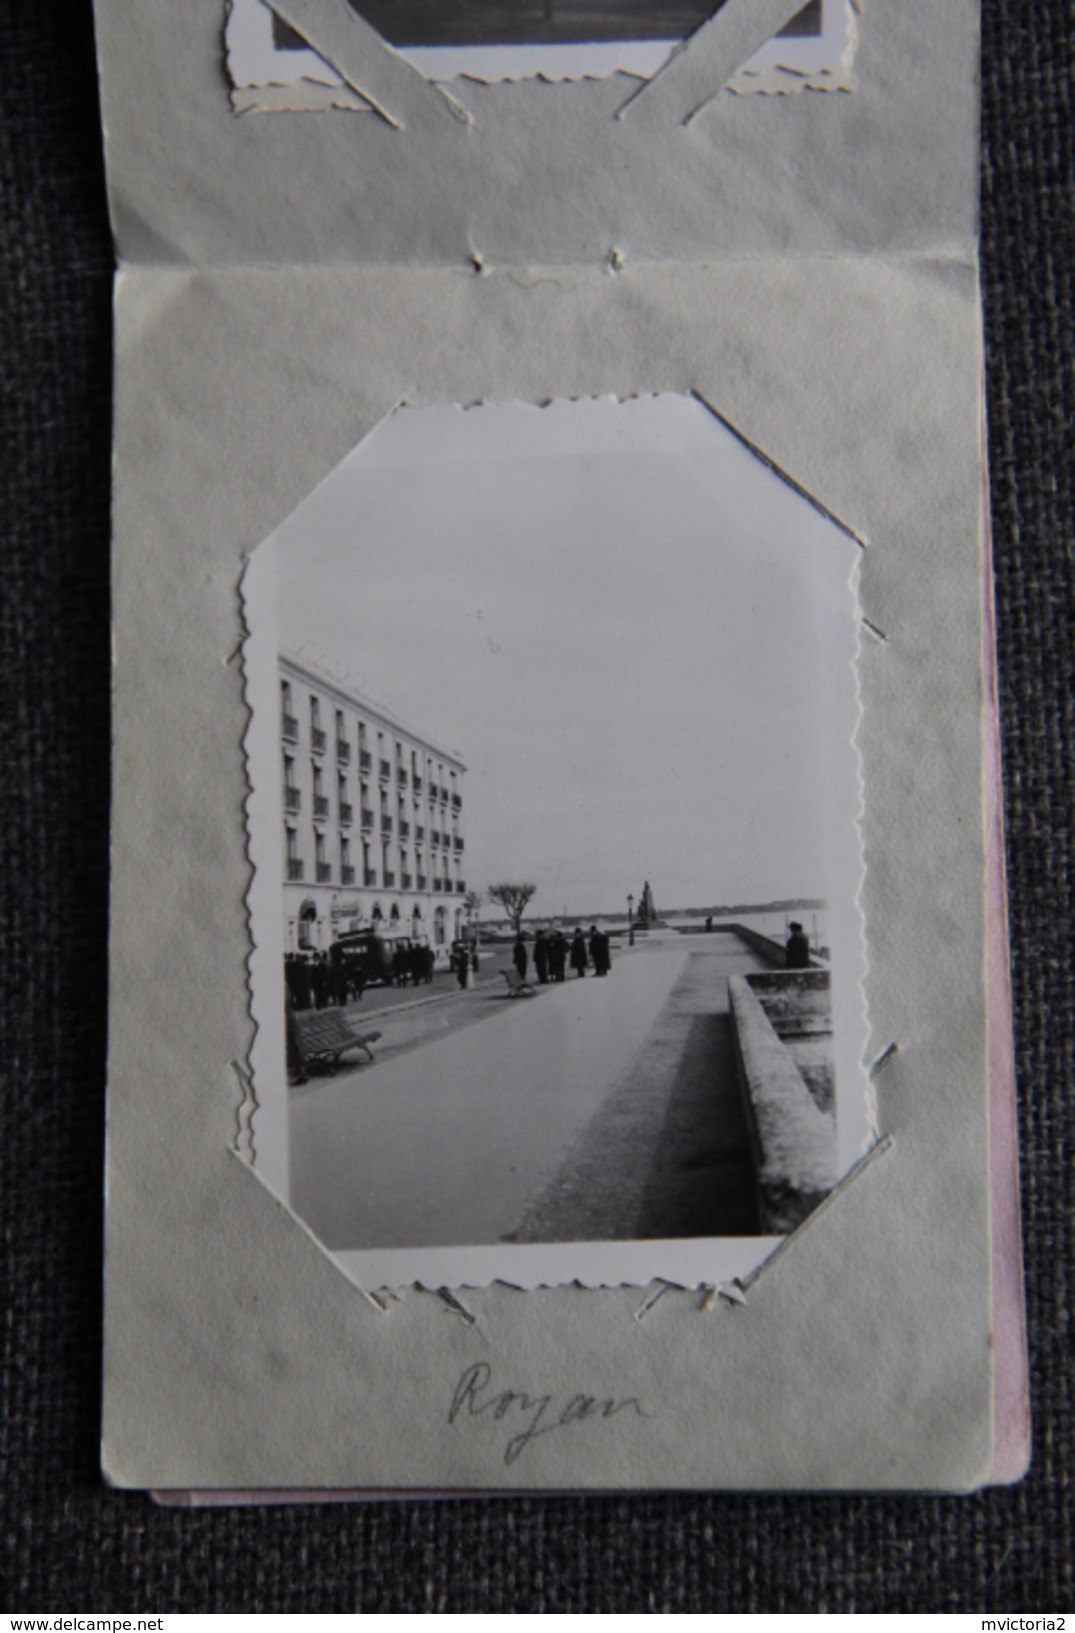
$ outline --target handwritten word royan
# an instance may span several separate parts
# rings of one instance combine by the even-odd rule
[[[509,1389],[492,1391],[492,1371],[487,1362],[472,1364],[463,1372],[456,1387],[448,1415],[448,1424],[453,1424],[462,1416],[473,1418],[488,1415],[494,1423],[521,1415],[528,1419],[523,1428],[508,1440],[504,1452],[504,1465],[511,1466],[533,1441],[556,1430],[594,1419],[610,1420],[627,1410],[642,1418],[648,1417],[636,1397],[599,1399],[582,1393],[571,1396],[558,1412],[552,1394],[530,1394]]]

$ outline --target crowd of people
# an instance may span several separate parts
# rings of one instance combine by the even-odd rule
[[[394,947],[375,941],[363,954],[333,956],[325,951],[285,954],[285,983],[289,1007],[295,1010],[321,1010],[332,1005],[342,1006],[359,999],[370,982],[402,986],[433,982],[436,958],[431,947],[406,941]]]
[[[611,945],[608,933],[591,924],[588,942],[581,927],[577,927],[570,942],[560,928],[549,931],[543,928],[536,931],[532,953],[534,970],[539,984],[564,982],[568,968],[583,979],[592,966],[595,976],[606,977],[611,968]],[[520,980],[527,980],[531,953],[524,936],[520,932],[513,947],[513,963]]]
[[[319,950],[285,955],[285,980],[289,1007],[295,1010],[323,1009],[331,1005],[344,1006],[361,997],[371,978],[399,986],[432,982],[436,962],[432,948],[404,942],[387,952],[372,976],[366,959],[334,956]],[[569,940],[562,928],[538,928],[530,947],[523,931],[516,936],[511,958],[519,980],[528,980],[531,964],[538,985],[565,982],[569,970],[578,978],[584,978],[591,969],[596,977],[606,977],[611,970],[611,942],[607,932],[592,924],[587,937],[580,925]],[[462,988],[480,967],[476,944],[460,939],[451,950],[450,967]],[[785,949],[786,968],[808,968],[812,960],[809,941],[800,922],[791,921]]]
[[[364,958],[313,950],[286,953],[284,963],[288,1008],[295,1011],[322,1010],[332,1005],[343,1007],[361,998],[371,979],[398,986],[432,982],[436,961],[431,947],[404,943],[390,950],[371,975],[369,954]],[[518,934],[512,950],[512,961],[520,980],[527,980],[532,965],[537,984],[562,983],[570,970],[579,979],[591,971],[598,977],[606,977],[611,968],[611,943],[607,932],[591,924],[588,938],[578,926],[570,940],[561,928],[537,930],[531,947],[523,933]],[[479,969],[479,957],[475,944],[461,940],[453,945],[449,965],[462,988]]]
[[[285,981],[289,1006],[294,1010],[325,1009],[329,1004],[346,1005],[353,996],[360,997],[365,983],[360,984],[345,964],[331,961],[325,952],[315,952],[310,954],[292,953],[285,954]]]

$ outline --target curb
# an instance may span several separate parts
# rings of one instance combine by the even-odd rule
[[[383,1019],[433,1004],[441,1003],[464,996],[467,991],[472,992],[495,986],[495,981],[491,980],[477,981],[472,988],[443,991],[427,996],[377,1010],[360,1009],[363,1020]]]

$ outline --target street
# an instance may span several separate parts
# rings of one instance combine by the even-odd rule
[[[587,978],[539,988],[533,998],[511,999],[495,966],[511,958],[508,946],[484,961],[477,988],[388,990],[348,1010],[352,1026],[381,1032],[374,1065],[347,1067],[290,1091],[291,1204],[327,1246],[340,1251],[367,1247],[737,1234],[756,1230],[748,1147],[731,1052],[727,1014],[727,974],[765,966],[731,937],[671,936],[620,953],[608,979]]]

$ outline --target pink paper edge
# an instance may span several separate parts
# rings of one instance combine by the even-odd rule
[[[984,455],[986,428],[983,396],[982,445],[982,541],[984,604],[983,627],[983,800],[985,821],[987,1056],[989,1093],[990,1178],[992,1221],[994,1384],[994,1456],[991,1484],[1012,1484],[1025,1476],[1030,1464],[1031,1437],[1018,1161],[1018,1134],[1004,851],[1004,830],[999,711],[997,687],[992,536],[987,465]]]

